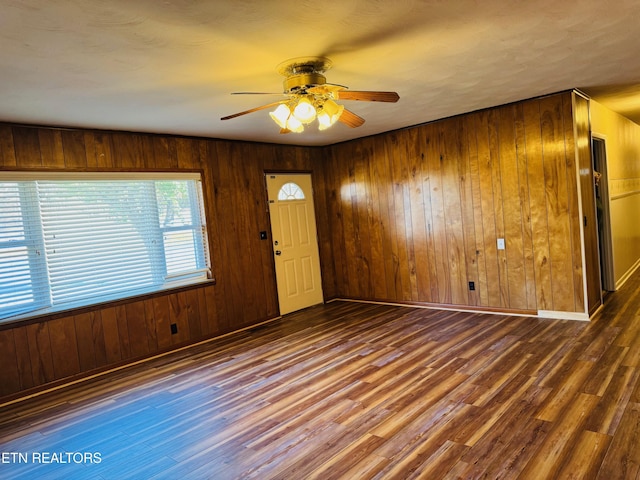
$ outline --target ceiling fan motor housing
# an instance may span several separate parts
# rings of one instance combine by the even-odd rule
[[[331,67],[332,63],[328,58],[322,57],[298,57],[281,63],[277,68],[278,72],[282,75],[286,77],[283,83],[285,93],[305,93],[306,88],[326,84],[326,79],[323,73]]]
[[[284,80],[283,85],[285,93],[300,93],[306,89],[313,86],[322,85],[326,83],[326,79],[322,74],[315,72],[309,73],[302,73],[289,76]]]

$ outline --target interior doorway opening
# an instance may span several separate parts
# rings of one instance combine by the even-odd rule
[[[610,204],[609,200],[608,177],[605,139],[600,137],[592,136],[592,150],[594,177],[594,183],[597,219],[598,227],[598,246],[600,262],[601,282],[603,292],[616,291],[613,263],[613,255],[611,231]]]

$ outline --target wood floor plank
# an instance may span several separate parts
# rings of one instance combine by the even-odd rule
[[[626,479],[637,478],[640,473],[640,451],[637,447],[640,442],[640,404],[632,403],[628,404],[619,429],[613,437],[610,445],[600,467],[596,478],[602,480],[616,478]]]
[[[572,369],[567,371],[567,375],[562,384],[555,388],[554,391],[543,405],[537,415],[539,419],[552,422],[556,420],[566,407],[572,403],[584,382],[593,369],[593,362],[577,361],[574,365]]]
[[[619,366],[629,347],[624,347],[616,345],[610,345],[607,350],[595,365],[593,370],[582,388],[583,392],[602,396],[608,387],[611,381],[618,370]]]
[[[580,436],[568,456],[562,468],[557,474],[557,479],[577,480],[590,479],[595,478],[611,441],[611,436],[586,430],[580,434]]]
[[[517,435],[514,435],[513,441],[509,443],[508,448],[502,450],[502,455],[498,456],[494,461],[486,463],[481,463],[473,466],[479,468],[480,473],[469,476],[462,475],[462,478],[510,479],[527,479],[527,476],[521,476],[522,470],[531,463],[535,453],[548,435],[551,427],[547,422],[532,418],[525,422],[518,425]],[[545,478],[534,473],[531,479]]]
[[[543,441],[541,446],[531,460],[527,464],[522,473],[522,478],[532,478],[536,476],[540,478],[555,478],[558,471],[568,451],[579,436],[582,426],[599,400],[596,396],[580,393],[574,399],[573,403],[565,410],[563,415],[558,421],[553,423],[549,433]]]
[[[532,418],[535,411],[548,392],[548,389],[532,386],[518,398],[518,402],[511,411],[511,415],[507,416],[503,415],[481,436],[460,460],[464,467],[459,467],[463,473],[460,478],[476,478],[481,476],[485,470],[498,467],[505,459],[514,460],[514,452],[533,450],[531,446],[535,444],[537,439],[542,437],[539,427],[547,422],[538,422],[523,425],[522,418]],[[455,438],[466,439],[470,434],[464,434],[466,426],[465,418],[461,418],[458,423],[462,424],[455,429]],[[475,411],[482,416],[483,409],[476,407]]]
[[[618,369],[607,389],[604,393],[600,401],[592,413],[588,421],[586,428],[592,431],[613,435],[617,429],[633,391],[632,389],[638,382],[638,377],[640,373],[637,369],[628,367],[621,366]]]
[[[432,310],[396,306],[337,301],[290,314],[268,324],[194,346],[51,391],[0,406],[0,452],[100,452],[100,464],[1,463],[1,478],[72,478],[288,479],[385,479],[389,478],[476,479],[636,478],[640,472],[640,330],[636,309],[640,306],[640,272],[618,291],[606,297],[604,309],[590,322]],[[127,348],[124,324],[117,344],[106,338],[104,356],[117,356]],[[89,335],[93,327],[75,326],[80,335]],[[80,362],[90,361],[89,352],[82,352]],[[102,317],[101,322],[118,320],[118,312],[111,318]]]

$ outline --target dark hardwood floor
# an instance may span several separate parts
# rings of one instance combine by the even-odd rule
[[[123,479],[227,479],[240,478],[279,479],[443,478],[604,479],[640,478],[640,274],[636,274],[620,291],[607,296],[605,308],[589,323],[442,311],[336,301],[293,314],[261,327],[229,336],[0,408],[0,478]]]

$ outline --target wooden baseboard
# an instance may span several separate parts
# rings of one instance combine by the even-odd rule
[[[616,290],[619,290],[624,284],[640,267],[640,257],[631,268],[617,281],[615,286]]]
[[[503,309],[478,306],[468,306],[449,304],[422,302],[401,301],[397,302],[393,302],[385,300],[371,299],[362,299],[346,297],[337,297],[327,301],[327,303],[335,301],[345,301],[387,305],[442,310],[503,315],[514,316],[538,316],[537,310],[513,309]]]
[[[589,321],[590,319],[589,315],[585,312],[566,312],[560,311],[538,310],[538,317],[542,318],[551,319],[566,320]]]
[[[529,316],[552,319],[566,320],[589,321],[590,317],[587,313],[577,312],[568,312],[541,310],[505,309],[474,306],[467,306],[433,303],[407,302],[392,302],[381,300],[373,300],[359,299],[347,297],[329,299],[327,303],[340,300],[354,302],[378,304],[442,310],[490,314],[514,316]]]

